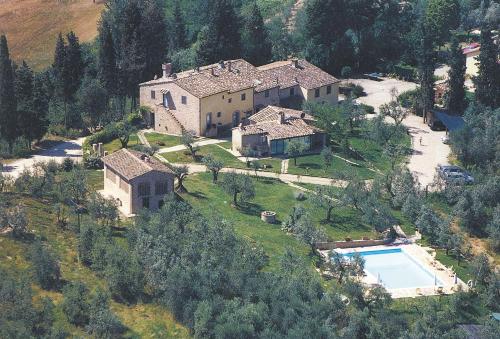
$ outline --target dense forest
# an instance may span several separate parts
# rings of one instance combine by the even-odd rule
[[[409,152],[398,145],[407,137],[402,106],[412,106],[417,113],[434,108],[434,70],[442,63],[450,66],[446,108],[464,117],[465,127],[451,134],[450,141],[455,160],[473,173],[477,181],[471,186],[447,186],[432,194],[417,184],[409,171],[395,161],[370,186],[354,174],[344,173],[349,184],[340,191],[317,188],[314,204],[326,210],[328,221],[338,202],[351,207],[379,233],[398,214],[422,233],[426,242],[458,261],[467,261],[475,288],[444,297],[422,298],[420,302],[408,300],[408,312],[381,287],[368,288],[355,280],[363,271],[363,260],[347,266],[342,260],[321,261],[312,250],[304,258],[289,250],[281,254],[277,269],[269,269],[269,254],[257,243],[237,234],[233,225],[219,215],[204,215],[177,195],[172,195],[158,213],[145,212],[137,217],[133,225],[119,221],[116,203],[95,193],[91,170],[100,166],[98,159],[88,158],[82,166],[68,159],[62,164],[38,163],[14,180],[0,175],[0,234],[7,225],[13,231],[1,239],[0,247],[20,245],[27,263],[19,271],[0,265],[0,338],[66,338],[70,327],[83,337],[116,338],[130,334],[117,310],[142,303],[162,306],[196,338],[462,338],[466,334],[456,325],[480,322],[482,338],[499,338],[500,322],[486,320],[491,312],[500,312],[500,275],[488,256],[472,254],[466,237],[478,237],[498,256],[500,249],[500,67],[495,39],[500,23],[500,3],[490,0],[306,0],[289,21],[295,1],[211,0],[110,0],[103,11],[95,42],[83,45],[72,31],[58,34],[52,66],[36,74],[27,63],[10,59],[7,36],[0,37],[0,157],[7,158],[24,156],[45,137],[74,137],[88,135],[87,144],[117,140],[125,147],[141,120],[137,85],[161,74],[161,63],[171,61],[175,72],[228,59],[244,58],[256,66],[293,56],[304,58],[339,78],[351,78],[367,72],[381,72],[420,84],[416,91],[402,94],[380,109],[382,114],[368,122],[349,98],[337,108],[304,103],[331,141],[347,154],[352,150],[346,140],[359,131],[395,160]],[[283,229],[310,247],[323,236],[304,208],[294,208],[283,222]],[[207,158],[206,163],[214,174],[213,185],[230,195],[236,191],[246,199],[255,195],[254,180],[230,174],[217,175],[222,165]],[[473,93],[465,91],[465,60],[460,47],[472,41],[481,42],[480,65]],[[32,233],[27,227],[33,223],[34,204],[38,212],[49,207],[49,226]],[[57,254],[49,229],[54,229],[73,246],[64,259]],[[75,266],[95,281],[73,272],[63,278],[62,271]],[[331,149],[325,149],[320,157],[331,160]],[[332,271],[327,280],[315,270]],[[184,178],[187,170],[179,168],[178,179]]]

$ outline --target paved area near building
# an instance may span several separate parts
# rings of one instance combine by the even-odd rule
[[[447,132],[441,131],[432,131],[423,121],[422,117],[411,115],[404,120],[404,125],[408,127],[412,140],[412,154],[409,159],[408,168],[416,177],[423,189],[428,185],[432,184],[436,171],[437,164],[448,164],[448,157],[450,153],[450,147],[442,142],[441,137],[445,136]]]
[[[349,82],[362,86],[367,95],[357,99],[358,102],[372,106],[375,108],[375,112],[379,112],[380,105],[390,102],[391,98],[391,89],[396,88],[399,93],[415,89],[418,84],[391,78],[382,78],[384,81],[377,81],[366,79],[350,79]]]
[[[61,163],[64,159],[69,157],[76,161],[81,161],[82,155],[82,145],[85,138],[78,138],[80,139],[62,142],[53,147],[25,159],[20,159],[3,166],[3,174],[11,175],[13,178],[17,178],[25,168],[31,168],[35,162],[47,162],[51,160]]]

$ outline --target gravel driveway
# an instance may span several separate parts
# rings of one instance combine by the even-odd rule
[[[441,137],[445,135],[445,131],[433,131],[424,123],[422,118],[411,114],[403,123],[407,127],[412,138],[412,146],[413,152],[409,160],[408,168],[416,177],[423,188],[432,183],[435,174],[435,170],[438,164],[447,164],[450,151],[450,147],[441,141]],[[391,92],[392,88],[396,88],[399,93],[416,88],[418,84],[385,77],[383,81],[375,81],[367,79],[357,79],[346,81],[361,85],[364,89],[367,95],[356,99],[360,102],[373,106],[378,114],[380,105],[387,103],[391,100]],[[422,144],[420,144],[420,138],[422,138]]]
[[[54,160],[60,164],[67,157],[74,159],[76,161],[80,161],[82,156],[82,145],[85,138],[80,138],[78,139],[60,143],[55,146],[41,152],[26,159],[20,159],[3,166],[3,173],[10,175],[15,178],[18,177],[25,167],[28,168],[32,166],[36,162]]]
[[[391,92],[392,88],[396,88],[399,93],[415,89],[417,84],[396,79],[390,78],[383,78],[383,81],[377,81],[366,79],[352,79],[344,81],[360,85],[361,85],[367,95],[363,97],[358,98],[357,101],[374,107],[378,114],[380,105],[387,103],[391,100]]]

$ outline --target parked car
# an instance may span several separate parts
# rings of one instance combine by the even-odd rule
[[[461,168],[457,166],[445,165],[438,165],[438,173],[441,178],[447,183],[470,184],[474,184],[474,177],[468,172]]]
[[[441,137],[441,142],[442,140],[443,144],[449,144],[450,142],[449,136],[447,135]]]
[[[435,119],[433,120],[429,120],[428,122],[428,126],[432,129],[430,130],[437,131],[441,131],[446,130],[446,129],[445,125],[439,120]]]

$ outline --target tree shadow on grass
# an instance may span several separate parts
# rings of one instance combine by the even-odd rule
[[[236,209],[240,212],[247,215],[256,216],[260,216],[260,213],[264,210],[261,205],[255,203],[245,202],[243,203],[239,203]]]
[[[187,194],[197,199],[201,200],[205,200],[207,199],[206,195],[203,192],[197,191],[193,192],[188,192]]]
[[[308,163],[302,163],[297,165],[298,168],[305,169],[307,168],[312,169],[320,169],[322,168],[321,165],[320,165],[316,163],[312,163],[306,162]]]

